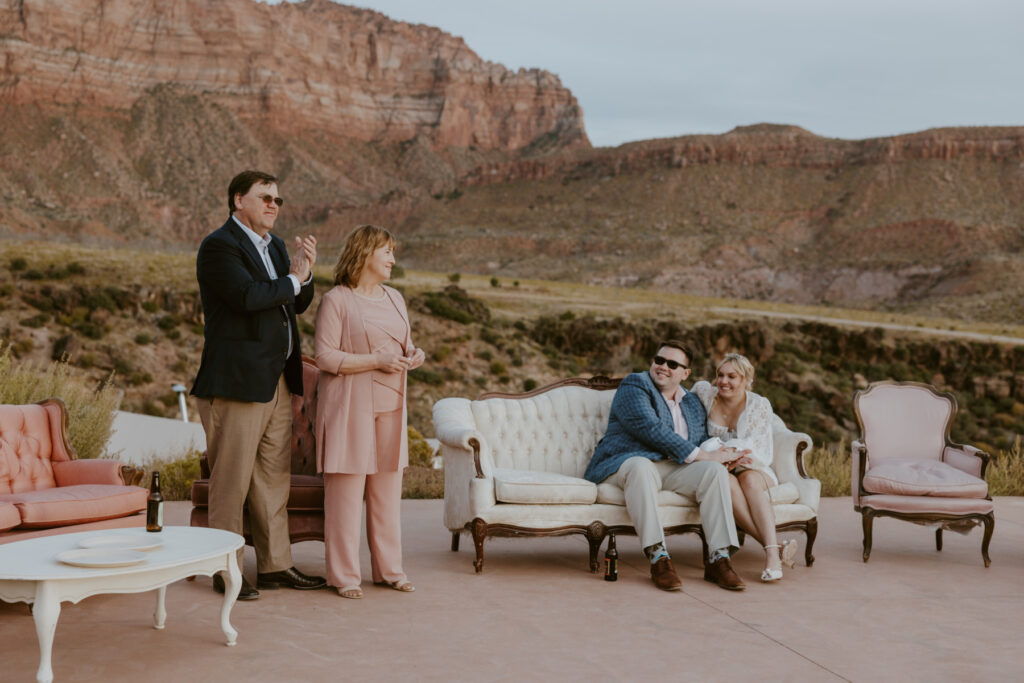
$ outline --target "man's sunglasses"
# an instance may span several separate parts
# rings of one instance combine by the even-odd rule
[[[655,365],[666,365],[670,370],[674,371],[679,368],[688,369],[688,366],[673,360],[667,359],[661,356],[656,356],[652,359]]]
[[[283,206],[284,200],[280,197],[275,197],[271,195],[267,194],[262,194],[257,197],[261,200],[268,206],[275,203],[279,207]]]

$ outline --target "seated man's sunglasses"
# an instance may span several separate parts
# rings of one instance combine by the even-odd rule
[[[660,356],[656,356],[652,359],[655,365],[667,365],[669,369],[673,371],[679,368],[688,369],[688,366],[673,360],[667,359]]]

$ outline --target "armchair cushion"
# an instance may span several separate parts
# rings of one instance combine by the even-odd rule
[[[7,502],[13,504],[21,515],[20,528],[46,528],[85,523],[125,516],[145,510],[148,493],[144,488],[134,486],[89,484],[84,485],[59,487],[19,493],[0,495],[0,503]]]
[[[984,498],[988,492],[987,483],[983,480],[966,473],[941,461],[931,460],[905,459],[890,459],[871,467],[865,474],[863,480],[864,490],[870,493],[904,496],[931,496],[955,498]]]
[[[956,517],[966,515],[985,515],[994,511],[993,501],[985,498],[946,498],[931,496],[871,495],[861,497],[861,506],[877,510],[907,514],[923,514]]]
[[[523,470],[503,468],[495,468],[494,472],[495,494],[498,501],[506,503],[543,504],[557,503],[562,504],[578,504],[589,505],[594,503],[597,497],[597,485],[584,479],[556,473],[537,470]]]
[[[11,502],[0,502],[0,531],[4,531],[18,526],[21,522],[21,517],[17,508]]]
[[[121,469],[124,465],[121,461],[108,459],[87,459],[83,460],[55,461],[52,464],[54,478],[58,487],[85,484],[99,484],[120,485],[124,484],[121,475]]]

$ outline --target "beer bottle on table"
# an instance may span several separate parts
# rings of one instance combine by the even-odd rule
[[[162,528],[163,499],[160,488],[159,471],[153,471],[149,495],[147,500],[146,529],[149,532],[160,532]]]
[[[607,581],[616,581],[618,576],[618,567],[617,569],[618,557],[614,534],[610,534],[608,546],[605,555],[605,574],[604,579]]]

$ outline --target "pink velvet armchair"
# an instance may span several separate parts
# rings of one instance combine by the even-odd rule
[[[942,550],[942,530],[949,529],[964,533],[979,524],[985,524],[981,550],[985,566],[991,565],[988,550],[994,526],[994,508],[984,477],[989,455],[971,446],[950,442],[950,428],[957,411],[956,397],[920,383],[884,381],[875,383],[855,394],[854,407],[861,430],[861,438],[852,444],[852,493],[855,510],[861,512],[863,525],[863,561],[868,562],[872,545],[872,524],[875,516],[885,516],[935,527],[936,550]]]
[[[145,518],[139,514],[146,507],[147,491],[141,487],[125,485],[124,465],[117,460],[97,459],[78,460],[67,439],[68,418],[65,405],[60,399],[52,398],[30,405],[0,405],[0,543],[42,535],[100,528],[142,526]]]

